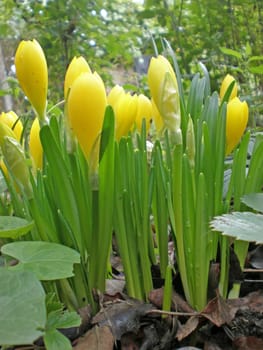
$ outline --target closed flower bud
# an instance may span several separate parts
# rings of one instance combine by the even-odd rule
[[[23,127],[22,123],[17,115],[14,111],[10,111],[8,112],[2,112],[0,116],[0,122],[2,122],[8,126],[12,129],[18,141],[21,141],[21,136],[23,131]]]
[[[224,79],[221,85],[220,90],[220,99],[223,99],[224,96],[231,83],[234,81],[235,83],[231,92],[229,99],[229,101],[233,99],[233,98],[237,96],[237,84],[234,77],[232,75],[228,74],[227,74]]]
[[[40,120],[43,121],[45,120],[46,105],[47,98],[48,80],[48,72],[46,60],[44,53],[40,45],[35,39],[31,41],[21,41],[16,52],[15,56],[15,60],[16,74],[21,87],[27,97],[34,108]]]
[[[75,56],[70,63],[67,69],[65,77],[64,86],[64,98],[66,99],[70,88],[72,85],[75,79],[82,73],[91,73],[91,70],[88,63],[87,62],[82,56],[78,57]]]
[[[107,98],[104,84],[98,73],[81,73],[74,81],[69,92],[67,108],[69,126],[76,137],[77,138],[82,149],[87,158],[89,158],[90,153],[96,141],[97,141],[103,124],[105,109],[107,105]]]
[[[145,120],[146,124],[146,129],[147,133],[150,127],[150,122],[152,118],[153,111],[152,108],[152,104],[148,97],[142,94],[141,93],[138,97],[138,105],[137,112],[135,120],[136,126],[138,131],[140,132],[141,130],[143,120]]]
[[[0,122],[0,147],[3,147],[6,135],[7,136],[15,139],[17,138],[15,133],[14,132],[8,125],[1,121]]]
[[[33,122],[30,130],[29,139],[29,150],[33,165],[35,169],[42,169],[43,163],[43,150],[39,134],[40,130],[40,126],[38,118],[35,118]]]
[[[134,124],[137,111],[138,100],[138,96],[137,95],[133,95],[133,96],[128,93],[124,93],[119,97],[118,102],[115,103],[113,107],[114,112],[115,116],[115,136],[118,141],[122,136],[126,136],[133,126]]]
[[[112,106],[114,109],[114,107],[119,101],[121,97],[121,96],[125,95],[125,92],[122,86],[118,85],[115,85],[110,91],[107,97],[108,100],[108,104]]]
[[[248,116],[249,112],[247,103],[245,101],[241,102],[239,98],[235,97],[227,104],[226,130],[226,154],[228,155],[234,148],[239,142],[246,128],[248,120]]]
[[[163,56],[160,55],[156,58],[151,59],[148,71],[148,82],[151,94],[155,104],[160,113],[163,118],[165,127],[174,133],[180,128],[180,103],[177,80],[173,69],[171,65],[167,59]]]

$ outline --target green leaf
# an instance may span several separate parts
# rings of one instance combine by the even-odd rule
[[[220,51],[225,54],[228,55],[236,57],[237,59],[241,59],[242,57],[241,53],[238,52],[238,51],[224,47],[220,47]]]
[[[13,270],[33,271],[39,280],[52,280],[68,278],[73,276],[73,264],[81,262],[80,261],[79,253],[68,247],[59,244],[47,242],[33,242],[30,241],[26,242],[15,242],[4,245],[1,249],[2,253],[13,257],[20,261],[18,264],[9,268]]]
[[[263,65],[257,65],[259,66],[250,67],[248,68],[251,73],[258,74],[263,74]]]
[[[211,224],[214,229],[218,231],[221,231],[223,235],[231,236],[238,240],[241,240],[251,242],[255,242],[258,244],[262,244],[263,242],[262,228],[263,224],[263,215],[259,214],[255,214],[250,212],[234,212],[231,214],[226,214],[221,216],[215,217]]]
[[[33,273],[26,271],[11,271],[5,268],[0,268],[0,311],[0,321],[1,325],[0,330],[0,345],[17,345],[30,344],[44,333],[40,330],[45,327],[46,319],[45,297],[45,293],[41,284]]]
[[[44,339],[44,343],[47,350],[72,350],[72,346],[68,338],[67,338],[61,333],[55,329],[47,330],[43,338]]]
[[[250,194],[244,195],[242,198],[242,202],[246,204],[248,206],[254,209],[255,210],[259,211],[263,213],[263,193],[252,193]]]
[[[34,225],[33,221],[30,222],[22,218],[11,216],[0,216],[0,237],[3,238],[10,238],[15,239],[19,237],[24,235],[30,231]]]
[[[65,328],[76,327],[80,326],[81,322],[81,318],[80,317],[77,313],[73,311],[72,312],[66,311],[57,310],[50,312],[48,315],[47,325],[47,329],[56,328]]]

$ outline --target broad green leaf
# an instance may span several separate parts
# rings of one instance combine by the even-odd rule
[[[80,258],[78,252],[68,247],[59,244],[47,242],[33,242],[29,241],[23,242],[17,242],[9,243],[1,247],[1,253],[14,257],[14,258],[20,261],[17,265],[10,267],[10,269],[29,271],[33,271],[39,280],[52,280],[68,278],[73,276],[73,263],[80,263]]]
[[[15,239],[19,237],[24,235],[30,231],[34,225],[33,221],[30,222],[22,218],[11,216],[0,216],[0,237],[5,238],[10,238]]]
[[[47,329],[56,328],[65,328],[76,327],[80,326],[81,322],[81,318],[80,317],[77,313],[73,311],[72,312],[66,311],[57,310],[50,312],[48,315],[47,325]]]
[[[68,338],[67,338],[60,332],[55,329],[47,330],[43,338],[44,340],[45,346],[47,350],[72,350],[72,346]]]
[[[224,47],[220,47],[220,51],[225,54],[228,55],[236,57],[237,59],[241,59],[242,57],[241,53],[235,50]]]
[[[241,240],[251,242],[255,242],[258,244],[263,244],[263,235],[262,231],[263,223],[263,215],[259,214],[255,214],[250,212],[234,212],[231,214],[226,214],[221,216],[215,217],[211,224],[214,229],[218,231],[221,231],[223,235],[231,236],[238,240]]]
[[[254,209],[255,210],[259,211],[263,213],[263,193],[252,193],[250,194],[244,195],[242,198],[242,202],[246,204],[248,206]]]
[[[253,56],[248,59],[248,63],[255,61],[263,61],[263,56]]]
[[[45,328],[46,319],[45,293],[41,284],[33,273],[26,271],[12,271],[5,268],[0,268],[0,321],[1,325],[0,330],[0,345],[17,345],[30,344],[42,335],[44,333],[40,330]]]

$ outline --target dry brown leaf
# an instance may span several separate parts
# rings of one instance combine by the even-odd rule
[[[114,338],[110,329],[108,326],[103,326],[101,327],[95,326],[87,332],[84,336],[85,337],[80,338],[77,345],[72,349],[76,350],[113,350],[114,344]]]

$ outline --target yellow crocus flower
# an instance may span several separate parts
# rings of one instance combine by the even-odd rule
[[[234,97],[227,105],[226,129],[226,155],[228,155],[235,147],[239,142],[245,130],[247,125],[249,112],[247,103],[244,100],[242,103],[238,97]]]
[[[125,95],[125,91],[124,91],[123,87],[117,84],[111,89],[107,97],[108,101],[108,104],[112,106],[114,109],[114,107],[119,101],[121,97],[121,96]]]
[[[43,163],[43,150],[39,134],[40,130],[40,126],[38,118],[35,118],[33,122],[30,130],[29,139],[29,152],[35,169],[42,169]]]
[[[68,115],[69,126],[76,137],[77,138],[82,149],[87,158],[89,158],[90,153],[100,133],[103,124],[105,109],[107,105],[107,99],[105,87],[103,81],[97,73],[81,73],[74,81],[71,87],[68,97],[67,111]]]
[[[18,141],[21,141],[21,137],[23,130],[23,125],[16,113],[14,111],[11,111],[7,112],[2,112],[0,116],[0,122],[2,122],[9,126],[13,131]]]
[[[46,59],[43,51],[39,43],[34,39],[31,41],[21,41],[17,49],[15,56],[15,60],[16,74],[21,87],[27,97],[34,108],[40,120],[44,121],[45,117],[47,96],[48,82],[48,72]]]
[[[136,127],[139,132],[141,131],[142,123],[143,119],[145,119],[146,123],[146,132],[148,132],[153,113],[152,104],[149,98],[143,94],[140,94],[138,97],[138,104],[137,113],[135,119]]]
[[[164,56],[160,55],[156,58],[154,57],[151,59],[148,71],[148,84],[150,89],[151,95],[158,110],[163,118],[165,126],[172,132],[177,132],[180,128],[180,104],[178,86],[176,77],[173,69],[171,65],[167,59]]]
[[[89,65],[85,58],[81,56],[77,57],[75,56],[71,61],[68,67],[65,75],[64,88],[64,97],[66,100],[68,93],[68,92],[74,81],[80,74],[86,72],[91,74],[91,70]]]
[[[229,101],[233,99],[235,97],[237,97],[237,90],[238,92],[237,84],[234,77],[232,75],[228,74],[227,74],[223,80],[223,81],[220,88],[220,99],[224,99],[223,98],[228,88],[233,81],[235,81],[235,83],[231,92],[229,99]]]
[[[114,112],[115,116],[115,136],[118,141],[122,136],[126,136],[131,129],[134,124],[137,111],[138,101],[138,96],[136,95],[132,95],[129,93],[125,93],[120,96],[118,100],[113,107]]]

